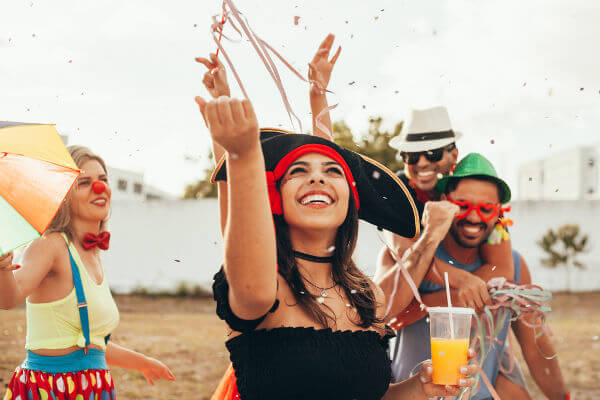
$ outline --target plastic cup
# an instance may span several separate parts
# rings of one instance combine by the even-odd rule
[[[431,350],[433,369],[433,383],[443,385],[458,385],[458,380],[465,377],[459,371],[460,367],[467,365],[467,354],[468,352],[472,317],[474,313],[474,309],[468,308],[452,307],[451,314],[449,307],[428,307],[430,322]],[[455,332],[451,332],[450,318],[452,318],[452,324]]]

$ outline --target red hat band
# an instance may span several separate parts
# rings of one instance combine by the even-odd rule
[[[266,172],[267,182],[270,202],[272,213],[279,215],[283,214],[282,202],[281,195],[276,186],[276,182],[283,176],[291,164],[298,158],[308,153],[314,152],[322,154],[331,158],[341,166],[345,174],[346,179],[350,187],[355,203],[357,210],[361,207],[355,181],[349,167],[341,155],[329,146],[318,144],[306,144],[295,149],[282,158],[276,166],[273,172],[269,171]]]

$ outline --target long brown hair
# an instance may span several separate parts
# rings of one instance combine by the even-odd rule
[[[382,323],[383,319],[377,317],[377,306],[375,296],[368,277],[359,270],[352,259],[358,236],[358,213],[352,196],[349,196],[348,212],[344,221],[337,231],[333,253],[332,272],[334,282],[343,290],[351,305],[358,313],[361,321],[353,321],[362,328],[368,328],[376,324]],[[288,283],[298,304],[305,309],[312,318],[324,327],[330,327],[330,321],[335,328],[335,315],[329,307],[317,303],[316,297],[309,292],[299,271],[289,234],[289,227],[282,215],[274,215],[276,234],[278,271]],[[325,312],[321,306],[325,307],[329,311]]]
[[[67,195],[46,231],[47,233],[54,232],[65,233],[71,242],[74,235],[72,224],[71,201],[72,201],[73,191],[76,190],[77,183],[75,183]],[[100,163],[106,174],[108,174],[106,165],[103,159],[94,153],[87,147],[76,145],[66,147],[78,168],[81,168],[84,163],[90,160],[94,160]],[[106,229],[106,220],[100,222],[100,232]]]

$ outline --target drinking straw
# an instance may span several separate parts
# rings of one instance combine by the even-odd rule
[[[446,287],[446,292],[449,311],[449,318],[450,324],[451,338],[454,339],[454,330],[452,312],[452,306],[450,292],[450,287],[447,272],[444,272],[445,283]]]

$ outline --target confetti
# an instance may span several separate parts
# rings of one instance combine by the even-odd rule
[[[549,368],[545,368],[545,372],[548,376],[550,373],[550,369]]]
[[[598,337],[597,335],[593,337],[592,340],[597,341],[599,339],[599,335]]]
[[[306,293],[303,291],[298,292],[303,295]]]
[[[237,154],[233,153],[231,154],[231,158],[235,160],[239,158],[239,156]]]
[[[439,353],[440,355],[444,355],[445,353],[442,349]]]
[[[351,304],[347,303],[346,304],[347,307],[351,307]]]
[[[327,252],[333,252],[335,250],[335,246],[330,246],[327,250]]]
[[[357,290],[353,289],[351,290],[351,294],[356,294],[357,292]]]
[[[322,297],[318,297],[317,300],[317,302],[321,304],[324,303],[325,299]]]
[[[453,260],[452,260],[448,260],[449,264],[452,264],[453,266],[454,262]]]
[[[300,18],[300,16],[294,16],[294,25],[298,25]]]
[[[498,267],[494,266],[492,267],[492,271],[493,271]]]
[[[379,179],[380,177],[380,173],[377,171],[373,171],[372,175],[374,179]]]

